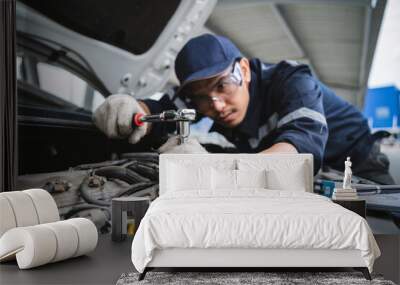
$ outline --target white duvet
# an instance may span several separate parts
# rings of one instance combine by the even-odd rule
[[[215,194],[208,196],[204,194],[200,197],[196,191],[165,194],[154,201],[141,222],[132,244],[132,261],[136,269],[141,273],[152,258],[155,249],[176,248],[271,248],[278,249],[283,248],[296,249],[359,249],[371,273],[374,261],[380,255],[380,251],[365,219],[319,195],[303,192],[249,189],[248,191],[240,191],[221,194],[218,198]]]

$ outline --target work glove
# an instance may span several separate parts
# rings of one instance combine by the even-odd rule
[[[185,142],[185,143],[179,145],[178,143],[179,139],[178,136],[174,136],[170,138],[169,138],[166,143],[163,144],[158,150],[159,153],[166,153],[187,154],[197,154],[208,153],[204,148],[196,139],[192,138],[189,137]]]
[[[131,96],[123,94],[116,94],[108,97],[95,111],[93,115],[93,122],[98,128],[110,138],[128,138],[128,141],[133,144],[137,143],[140,139],[146,135],[148,126],[145,122],[143,126],[132,128],[132,118],[135,113],[140,113],[145,114],[145,112],[139,104],[138,101]]]

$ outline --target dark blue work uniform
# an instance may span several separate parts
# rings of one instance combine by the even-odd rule
[[[345,157],[350,155],[354,166],[362,162],[368,155],[374,143],[366,120],[356,108],[339,97],[315,78],[307,65],[298,65],[283,61],[278,64],[266,64],[257,59],[251,59],[250,64],[251,69],[250,98],[247,112],[243,121],[236,127],[232,129],[214,124],[210,131],[217,131],[223,135],[238,148],[240,152],[255,153],[266,149],[279,142],[287,142],[293,145],[299,153],[311,153],[314,157],[314,171],[318,171],[323,163],[337,169],[343,169]],[[153,114],[173,107],[172,103],[165,96],[158,102],[150,100],[144,100]],[[154,132],[160,134],[160,128],[154,128]]]

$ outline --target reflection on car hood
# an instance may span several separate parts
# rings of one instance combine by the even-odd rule
[[[29,34],[47,38],[80,53],[92,67],[107,88],[112,93],[116,93],[122,90],[139,98],[148,97],[160,90],[174,74],[173,65],[176,55],[187,40],[199,32],[218,0],[190,1],[135,0],[129,1],[118,0],[114,1],[76,0],[64,1],[42,0],[18,0],[16,9],[17,23],[17,30]]]
[[[123,0],[109,1],[87,0],[83,1],[79,0],[58,1],[50,0],[41,0],[39,1],[25,0],[20,1],[52,20],[71,30],[86,36],[128,51],[137,55],[145,53],[155,42],[176,10],[181,0],[171,0],[167,1],[159,0],[143,0],[127,1]]]

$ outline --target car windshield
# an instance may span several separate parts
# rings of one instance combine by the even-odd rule
[[[19,89],[18,99],[20,104],[47,107],[60,107],[64,109],[83,110],[91,112],[97,108],[104,100],[104,96],[109,93],[102,84],[88,63],[75,52],[67,48],[60,46],[56,43],[21,32],[18,32],[17,43],[17,77]]]

